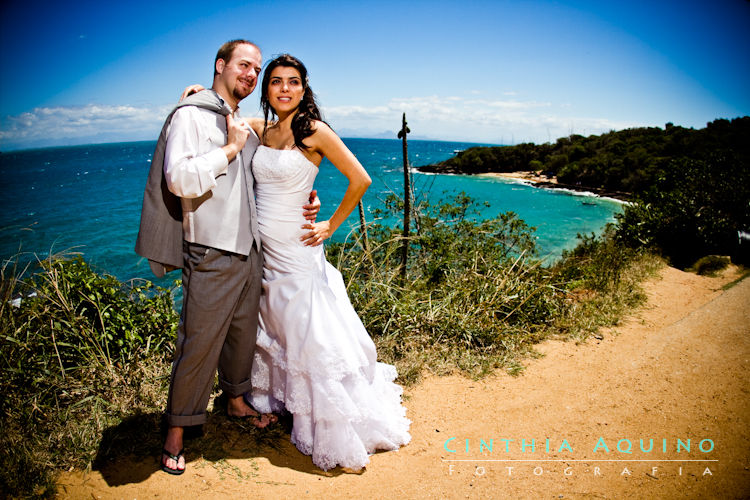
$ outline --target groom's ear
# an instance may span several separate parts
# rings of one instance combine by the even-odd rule
[[[222,73],[225,66],[225,61],[222,59],[217,59],[215,65],[215,67],[216,73],[220,74]]]

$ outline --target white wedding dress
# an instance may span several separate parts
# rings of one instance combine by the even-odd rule
[[[377,362],[375,346],[349,301],[341,274],[325,260],[323,245],[312,247],[303,245],[299,237],[305,233],[301,206],[306,204],[318,170],[299,150],[279,150],[259,145],[252,162],[255,180],[257,212],[264,259],[263,274],[263,293],[260,304],[260,323],[252,372],[253,391],[247,396],[251,404],[260,412],[279,412],[285,409],[293,415],[292,441],[303,454],[311,455],[315,465],[325,470],[340,466],[355,469],[364,468],[374,450],[395,450],[410,441],[409,426],[401,400],[402,388],[393,382],[397,374],[393,366]]]

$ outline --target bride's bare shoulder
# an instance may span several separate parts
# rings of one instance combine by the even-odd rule
[[[313,120],[311,124],[313,132],[312,137],[315,138],[319,138],[324,140],[329,139],[333,136],[336,136],[335,132],[331,128],[328,124],[320,120]]]

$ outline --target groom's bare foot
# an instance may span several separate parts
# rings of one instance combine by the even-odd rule
[[[227,415],[231,417],[249,419],[255,427],[262,429],[278,421],[278,417],[273,414],[260,414],[247,404],[242,395],[235,397],[228,397],[227,402]]]

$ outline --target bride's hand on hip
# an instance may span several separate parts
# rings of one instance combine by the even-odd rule
[[[301,227],[304,229],[309,229],[310,231],[304,234],[300,239],[304,244],[306,246],[317,246],[323,243],[325,239],[329,238],[333,232],[328,221],[323,221],[321,222],[306,224]]]

